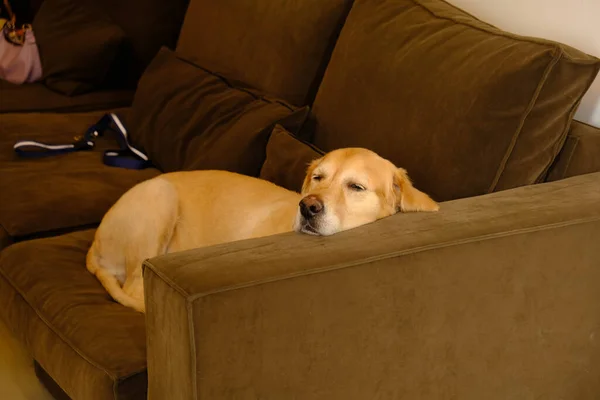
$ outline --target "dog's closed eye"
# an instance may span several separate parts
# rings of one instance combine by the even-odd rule
[[[352,183],[347,186],[350,188],[350,189],[358,192],[365,191],[366,189],[364,186],[356,183]]]
[[[323,176],[318,174],[316,174],[312,176],[312,179],[315,181],[321,181],[323,178]]]

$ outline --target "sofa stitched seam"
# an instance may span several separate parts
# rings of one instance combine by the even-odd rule
[[[589,123],[582,121],[577,120],[577,124],[578,123],[592,129],[594,134],[599,134],[599,132],[600,128],[597,127],[592,125]],[[599,67],[600,69],[600,64]]]
[[[500,164],[495,177],[492,182],[492,183],[488,189],[488,193],[492,192],[496,189],[501,177],[502,177],[511,158],[514,153],[518,140],[528,118],[536,105],[540,95],[547,81],[549,76],[560,59],[562,55],[562,50],[557,54],[555,53],[547,66],[541,79],[537,86],[527,107],[527,108],[521,118],[518,127],[514,133],[508,148]]]
[[[483,241],[541,231],[545,231],[553,229],[598,221],[600,221],[600,216],[533,227],[517,229],[504,232],[495,233],[430,245],[427,245],[405,250],[387,253],[380,256],[374,256],[359,260],[351,261],[336,265],[318,268],[312,270],[293,273],[274,278],[258,280],[239,285],[234,285],[220,289],[196,294],[190,296],[190,301],[194,301],[214,294],[233,291],[249,287],[306,276],[360,266],[379,261],[420,253],[427,251],[473,243],[479,241]]]
[[[192,375],[191,376],[193,395],[193,399],[198,400],[197,368],[196,356],[195,326],[193,316],[193,302],[189,300],[188,295],[184,299],[186,303],[187,314],[188,322],[188,331],[190,343],[190,354],[194,354],[194,357],[190,357],[191,367],[191,371],[188,372]]]
[[[439,15],[421,3],[421,0],[410,0],[416,5],[427,11],[436,18],[446,20],[492,35],[504,37],[519,42],[526,42],[547,47],[552,48],[554,55],[543,76],[524,115],[521,120],[511,142],[510,146],[501,163],[495,177],[487,191],[487,193],[493,192],[496,188],[512,154],[524,125],[527,118],[535,106],[542,88],[556,63],[562,58],[571,62],[576,62],[570,55],[565,54],[563,47],[557,43],[540,40],[534,40],[534,38],[522,36],[515,36],[480,20],[476,17],[461,9],[442,0],[447,5],[466,14],[481,23],[488,25],[496,31],[485,30],[481,27],[476,26],[451,18]],[[598,63],[598,59],[586,60],[579,60],[578,58],[577,63],[591,64]],[[557,49],[559,52],[558,57],[556,53]],[[572,114],[568,117],[571,118]]]
[[[255,99],[270,104],[278,104],[292,112],[300,108],[287,103],[281,99],[274,97],[272,97],[258,91],[236,86],[231,80],[218,73],[209,70],[199,65],[193,60],[186,59],[175,52],[174,54],[176,58],[183,62],[201,70],[208,74],[213,76],[221,81],[232,90],[236,90],[245,93]]]
[[[189,299],[189,294],[163,274],[162,272],[158,271],[150,261],[150,259],[146,259],[143,263],[144,270],[148,268],[172,289],[179,293],[179,294],[186,303],[187,317],[188,321],[188,332],[190,343],[190,348],[194,355],[196,351],[195,334],[192,311],[193,313],[193,303]],[[190,371],[194,393],[194,399],[198,399],[197,392],[197,384],[196,380],[197,372],[197,364],[192,359],[191,366],[192,370]]]
[[[37,308],[33,306],[29,300],[15,284],[12,279],[11,280],[1,268],[0,273],[23,299],[24,299],[26,303],[37,315],[44,324],[62,341],[79,355],[92,366],[102,371],[107,375],[113,380],[119,379],[118,377],[105,369],[105,368],[93,361],[79,349],[79,347],[74,345],[71,341],[67,339],[60,333],[55,328],[41,313]],[[137,373],[144,371],[142,370]]]
[[[174,282],[154,266],[150,260],[148,259],[144,261],[145,268],[148,268],[155,274],[165,282],[167,282],[171,288],[175,290],[185,299],[189,297],[189,294],[182,288]]]
[[[118,386],[116,380],[113,380],[112,391],[113,391],[113,395],[114,399],[118,400],[119,398],[118,394],[117,387]]]
[[[563,46],[557,42],[553,41],[536,38],[529,36],[513,34],[481,20],[473,15],[465,11],[459,7],[453,5],[444,0],[440,0],[447,5],[469,16],[479,22],[492,28],[489,31],[481,27],[466,23],[466,22],[457,20],[453,18],[439,15],[423,4],[422,4],[421,0],[410,0],[415,4],[428,12],[436,18],[451,21],[457,24],[461,25],[492,35],[507,38],[517,42],[525,42],[551,48],[555,50],[559,49],[563,52]],[[598,63],[599,59],[584,53],[592,59],[576,59],[569,55],[565,54],[565,59],[571,61],[588,65],[591,64]]]
[[[282,127],[283,132],[282,133],[287,135],[293,139],[308,147],[312,150],[319,154],[321,156],[325,155],[325,152],[320,149],[315,145],[297,136],[297,134],[292,133],[288,131],[284,128]]]
[[[350,261],[335,265],[316,268],[309,271],[302,271],[271,278],[261,279],[256,280],[237,285],[233,285],[217,289],[199,293],[191,294],[184,290],[171,279],[158,271],[154,265],[148,262],[148,266],[167,284],[189,299],[190,302],[209,295],[226,292],[263,284],[331,271],[343,269],[398,257],[441,248],[451,247],[457,245],[469,244],[474,242],[506,237],[510,236],[542,231],[594,222],[600,220],[600,216],[595,216],[560,222],[540,225],[531,227],[512,229],[505,231],[473,236],[461,239],[456,239],[441,243],[436,243],[398,251],[394,251],[383,254]]]
[[[188,331],[190,342],[190,347],[195,355],[196,347],[194,332],[195,332],[193,322],[193,303],[189,301],[189,295],[181,288],[169,279],[163,274],[155,269],[152,263],[148,259],[143,262],[144,268],[149,268],[153,273],[165,282],[167,282],[169,287],[179,293],[184,301],[186,302],[186,306],[188,323]],[[196,363],[192,361],[192,371],[191,371],[192,384],[194,388],[194,399],[197,399],[197,385],[195,377],[196,377],[197,371]]]

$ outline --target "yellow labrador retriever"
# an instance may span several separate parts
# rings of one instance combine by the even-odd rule
[[[437,211],[439,207],[429,196],[413,187],[404,169],[398,168],[372,151],[360,148],[346,148],[333,151],[312,162],[308,168],[301,194],[290,191],[263,180],[223,171],[195,171],[167,173],[136,185],[123,195],[103,218],[87,256],[87,269],[96,276],[112,297],[122,304],[144,313],[142,264],[145,259],[172,252],[292,231],[325,236],[366,224],[401,211]]]

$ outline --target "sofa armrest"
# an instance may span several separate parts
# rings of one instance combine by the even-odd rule
[[[437,398],[492,399],[521,398],[591,398],[600,391],[600,251],[600,173],[444,203],[438,213],[399,214],[359,228],[328,237],[314,237],[292,233],[214,246],[148,259],[144,271],[148,335],[149,399],[233,398],[300,399]]]

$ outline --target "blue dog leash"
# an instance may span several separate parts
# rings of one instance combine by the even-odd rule
[[[103,163],[108,166],[130,169],[143,169],[151,166],[151,163],[146,155],[142,152],[134,147],[129,143],[127,131],[120,119],[114,113],[109,113],[104,115],[98,122],[94,124],[87,130],[83,136],[75,138],[76,139],[73,143],[63,144],[50,144],[34,141],[19,141],[13,147],[15,152],[22,157],[41,157],[79,151],[92,150],[95,146],[95,140],[104,134],[109,129],[115,132],[120,149],[116,150],[108,150],[104,152],[103,159]]]

